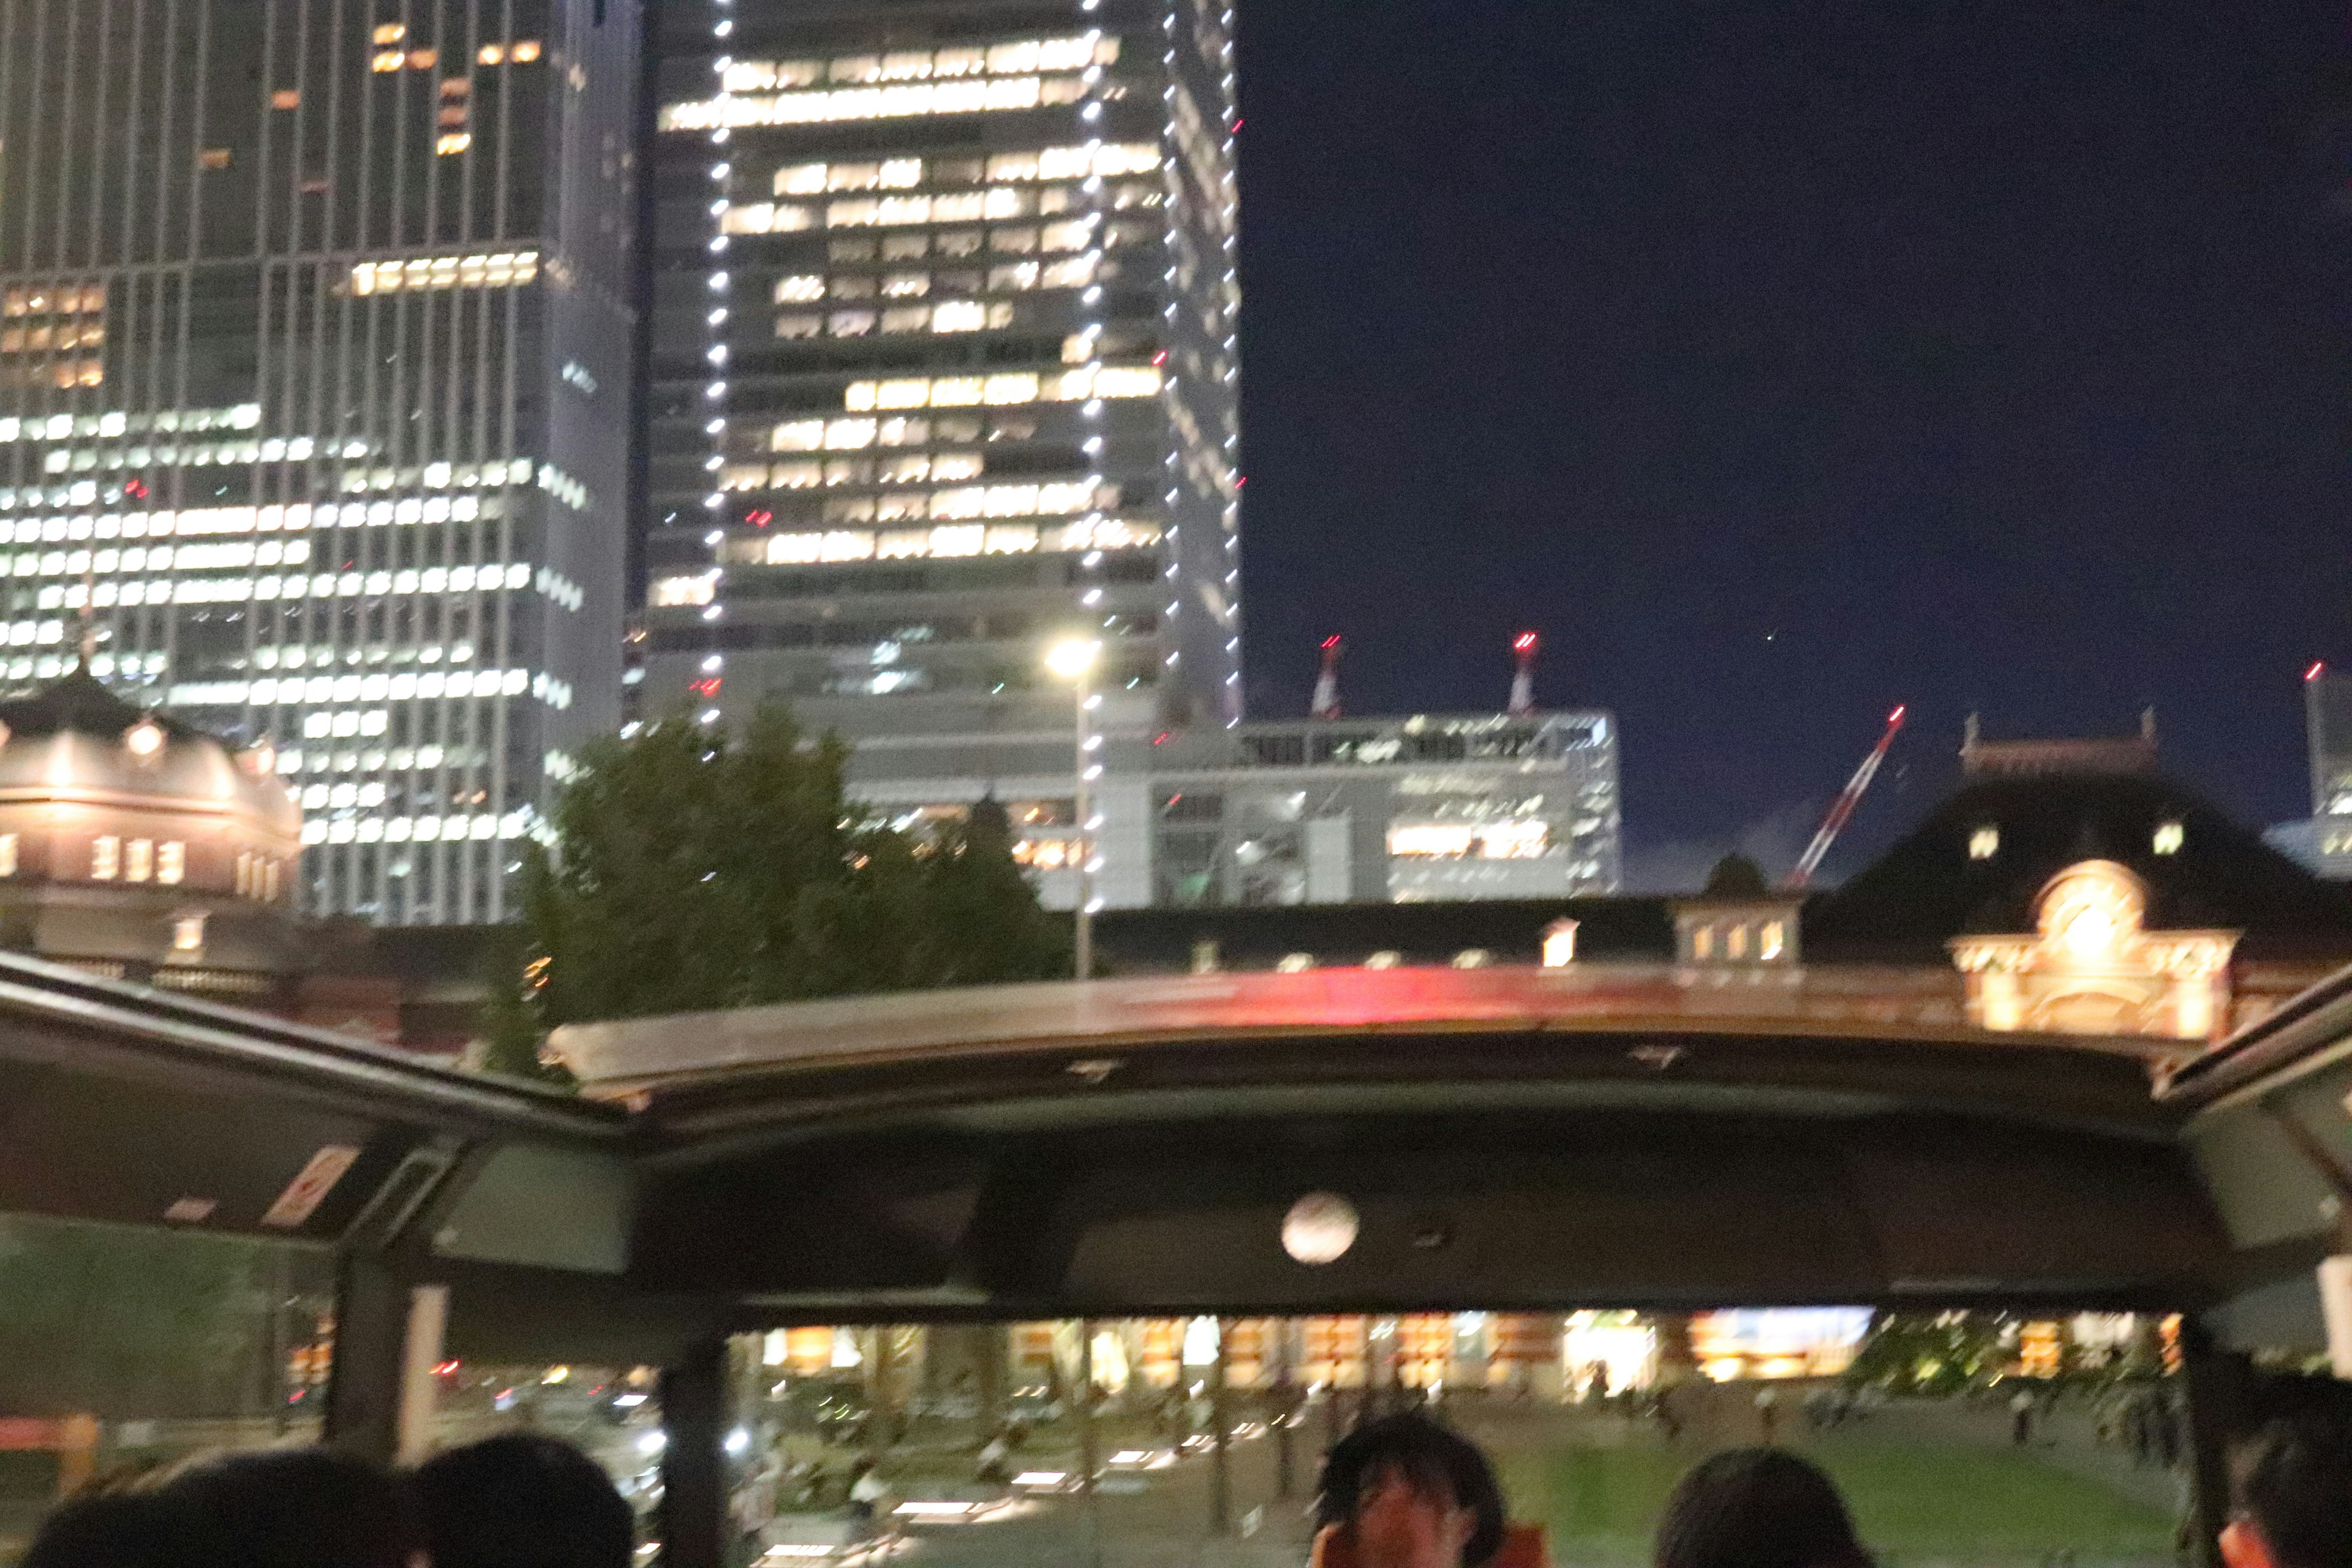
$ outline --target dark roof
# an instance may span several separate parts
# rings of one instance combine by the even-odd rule
[[[82,668],[79,668],[33,695],[0,703],[0,719],[15,735],[39,736],[68,731],[110,738],[119,736],[146,714],[144,710],[122,700]],[[186,732],[165,715],[152,715],[166,730]]]
[[[2148,886],[2150,929],[2223,929],[2246,932],[2240,952],[2252,958],[2352,951],[2352,891],[2315,878],[2179,783],[2154,775],[2077,774],[1982,779],[1965,785],[1874,863],[1809,908],[1803,928],[1808,958],[1878,958],[1920,962],[1939,960],[1948,939],[1965,933],[2032,931],[2034,899],[2053,876],[2068,865],[2095,858],[2123,864]],[[2182,824],[2181,846],[2169,856],[2154,852],[2155,832],[2168,821]],[[1970,839],[1986,826],[1998,830],[1998,847],[1988,859],[1970,858]]]

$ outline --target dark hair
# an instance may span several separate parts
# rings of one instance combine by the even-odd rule
[[[1475,1446],[1421,1414],[1402,1414],[1369,1421],[1333,1447],[1325,1461],[1318,1502],[1318,1525],[1345,1524],[1352,1521],[1369,1483],[1382,1470],[1396,1473],[1427,1494],[1449,1496],[1456,1506],[1475,1514],[1476,1524],[1462,1552],[1464,1564],[1483,1564],[1496,1553],[1504,1540],[1505,1512],[1499,1488],[1490,1464]]]
[[[184,1551],[168,1505],[158,1497],[112,1493],[79,1496],[63,1504],[45,1521],[22,1559],[20,1568],[172,1568],[184,1560]]]
[[[2352,1560],[2352,1431],[2340,1417],[2315,1414],[2272,1421],[2242,1445],[2231,1458],[2233,1504],[2259,1531],[2279,1568],[2333,1568]]]
[[[176,1560],[189,1568],[407,1568],[411,1555],[422,1544],[404,1488],[387,1472],[362,1460],[324,1448],[237,1453],[212,1458],[157,1477],[148,1495],[167,1510],[179,1538]]]
[[[1657,1532],[1654,1568],[1871,1568],[1873,1560],[1856,1538],[1848,1511],[1833,1483],[1815,1466],[1782,1449],[1751,1448],[1717,1454],[1696,1466],[1681,1479],[1668,1500]]]
[[[629,1508],[604,1470],[577,1447],[542,1435],[516,1434],[497,1436],[441,1454],[415,1470],[414,1479],[435,1568],[628,1568],[633,1560],[634,1519]]]

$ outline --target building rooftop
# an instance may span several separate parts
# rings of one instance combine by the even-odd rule
[[[276,774],[274,754],[267,745],[242,751],[164,712],[149,712],[121,699],[79,668],[31,696],[0,703],[0,800],[16,804],[44,799],[72,799],[116,805],[238,816],[275,834],[299,837],[300,814]]]
[[[2341,952],[2352,939],[2352,892],[2314,877],[2187,787],[2159,775],[2131,772],[1979,777],[1966,784],[1875,862],[1807,908],[1804,934],[1811,958],[1851,956],[1927,963],[1941,959],[1946,942],[1957,935],[2032,930],[2034,899],[2061,868],[2087,859],[2105,859],[2129,868],[2149,889],[2148,925],[2159,929],[2218,929],[2245,932],[2240,952],[2249,958],[2299,955],[2317,946]]]

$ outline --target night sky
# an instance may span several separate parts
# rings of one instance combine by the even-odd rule
[[[2072,1],[1241,0],[1246,651],[1253,717],[1303,713],[1322,636],[1349,637],[1343,691],[1352,712],[1500,707],[1513,630],[1542,631],[1541,701],[1612,707],[1621,718],[1630,887],[1676,887],[1735,845],[1782,871],[1898,700],[1914,721],[1826,874],[1851,870],[1950,787],[1963,715],[1980,710],[1988,736],[2126,732],[2155,704],[2168,767],[2251,825],[2308,814],[2298,676],[2315,658],[2352,664],[2352,55],[2343,4]]]

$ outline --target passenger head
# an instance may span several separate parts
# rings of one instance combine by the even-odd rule
[[[434,1568],[628,1568],[633,1560],[634,1520],[630,1510],[603,1469],[576,1447],[552,1438],[526,1433],[497,1436],[440,1454],[415,1471],[414,1479]]]
[[[421,1557],[421,1543],[404,1489],[391,1475],[363,1461],[320,1447],[234,1454],[205,1459],[153,1478],[146,1494],[166,1510],[179,1540],[175,1561],[185,1568],[411,1568]]]
[[[1324,1464],[1318,1522],[1345,1529],[1360,1568],[1473,1568],[1492,1557],[1503,1540],[1504,1508],[1493,1470],[1476,1447],[1420,1415],[1400,1415],[1368,1422],[1333,1447]]]
[[[2220,1545],[2227,1568],[2334,1568],[2352,1561],[2352,1432],[2340,1418],[2308,1415],[2270,1423],[2237,1450],[2232,1464],[2232,1519],[2221,1533]]]
[[[1871,1568],[1872,1559],[1855,1537],[1849,1512],[1834,1486],[1820,1469],[1792,1454],[1773,1448],[1750,1448],[1715,1455],[1686,1474],[1669,1497],[1659,1528],[1654,1554],[1655,1568]]]
[[[45,1521],[21,1561],[20,1568],[173,1568],[184,1560],[184,1546],[164,1500],[151,1496],[115,1493],[79,1497],[62,1505]]]

